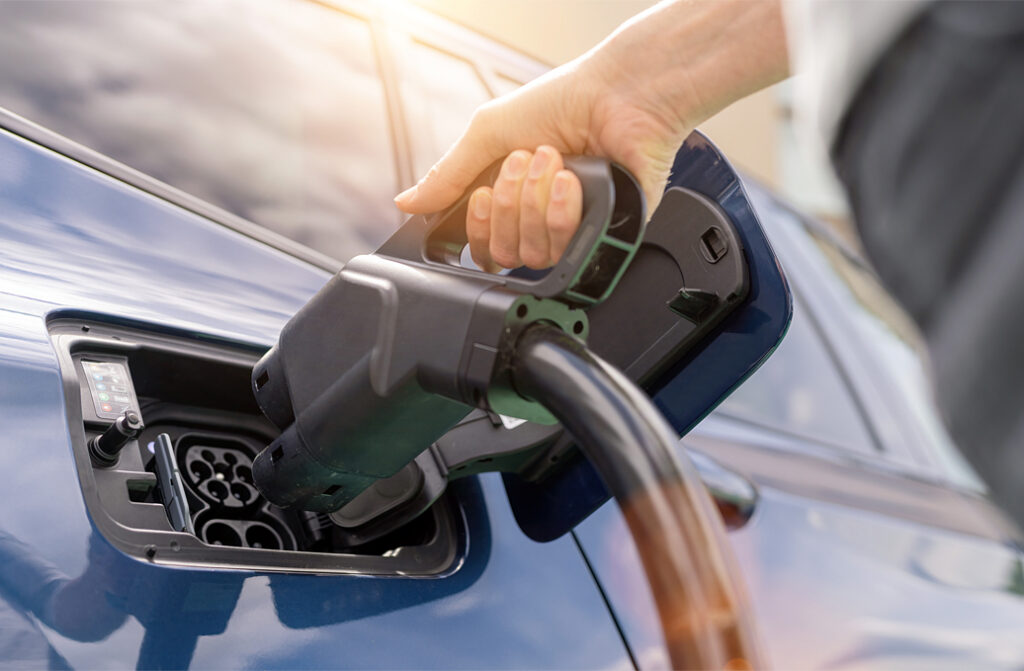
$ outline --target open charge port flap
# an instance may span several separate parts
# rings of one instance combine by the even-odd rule
[[[278,435],[278,429],[263,417],[253,399],[251,371],[262,351],[234,343],[218,343],[136,327],[123,327],[78,317],[50,319],[48,326],[60,358],[75,458],[86,502],[100,532],[118,549],[145,560],[190,565],[249,567],[263,570],[428,575],[444,571],[457,559],[460,540],[452,496],[445,496],[423,514],[389,533],[365,539],[344,526],[360,519],[333,520],[328,516],[282,510],[265,500],[253,484],[252,463],[255,455]],[[146,424],[138,440],[125,446],[113,466],[95,467],[88,456],[87,440],[102,433],[112,420],[97,412],[96,383],[109,386],[114,381],[88,378],[95,372],[122,381]],[[158,468],[161,439],[167,440],[169,462]],[[175,487],[162,478],[178,478],[178,492],[170,497],[164,492]],[[383,494],[402,500],[404,495],[385,485]],[[84,367],[83,361],[105,366],[103,370]],[[187,522],[173,511],[187,511]]]

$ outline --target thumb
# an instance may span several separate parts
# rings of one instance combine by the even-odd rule
[[[455,202],[487,167],[510,151],[495,141],[490,130],[484,124],[478,111],[466,131],[444,155],[415,186],[399,194],[394,200],[399,208],[408,214],[424,214],[442,210]]]

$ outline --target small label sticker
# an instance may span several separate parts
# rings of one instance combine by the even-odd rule
[[[511,430],[516,428],[521,425],[527,423],[527,420],[518,418],[511,417],[503,415],[498,415],[502,424],[507,430]]]

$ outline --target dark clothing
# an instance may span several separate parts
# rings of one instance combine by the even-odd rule
[[[929,7],[881,58],[855,97],[841,127],[833,153],[839,175],[847,189],[865,248],[883,281],[915,318],[929,342],[934,366],[937,398],[953,435],[970,462],[989,485],[995,500],[1024,527],[1024,316],[1024,2],[938,2]]]

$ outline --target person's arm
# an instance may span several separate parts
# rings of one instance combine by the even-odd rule
[[[562,167],[561,154],[602,155],[627,167],[640,181],[652,212],[657,205],[677,149],[694,127],[731,103],[788,75],[788,58],[779,0],[670,0],[634,17],[591,51],[505,97],[486,104],[475,113],[465,133],[417,185],[396,197],[396,204],[409,214],[439,211],[455,201],[479,173],[496,160],[507,157],[495,187],[479,189],[472,197],[466,224],[473,258],[483,268],[528,266],[545,267],[557,261],[579,223],[581,191],[578,180]]]

